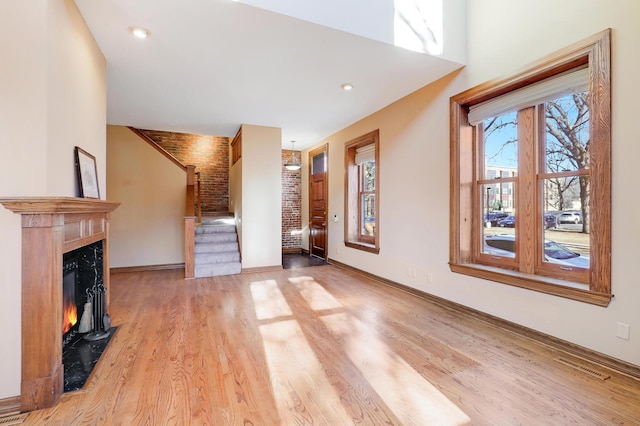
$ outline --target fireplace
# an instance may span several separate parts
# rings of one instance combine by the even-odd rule
[[[104,320],[109,307],[109,224],[110,214],[120,204],[101,200],[66,197],[20,197],[16,198],[0,198],[0,205],[22,216],[22,293],[21,317],[22,340],[21,386],[20,405],[23,412],[52,407],[63,393],[64,379],[62,344],[64,336],[63,294],[73,294],[77,312],[79,303],[83,305],[76,315],[76,327],[82,319],[84,305],[76,290],[63,290],[63,281],[74,282],[82,275],[80,261],[75,272],[64,272],[76,268],[72,263],[67,268],[63,267],[65,254],[86,246],[96,245],[102,249],[102,259],[95,262],[101,267],[104,292],[101,297],[104,311],[102,315],[102,330],[97,330],[104,332]]]
[[[63,308],[62,325],[63,338],[62,343],[62,361],[64,369],[64,382],[63,393],[82,389],[109,342],[112,333],[110,317],[106,309],[105,301],[106,289],[104,285],[103,264],[103,241],[99,241],[63,254],[62,283]]]

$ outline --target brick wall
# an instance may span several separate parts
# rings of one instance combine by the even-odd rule
[[[201,183],[202,207],[203,214],[212,213],[227,213],[229,209],[229,138],[225,137],[198,135],[150,130],[140,130],[160,146],[185,165],[196,165],[196,172],[200,171]]]
[[[282,160],[282,249],[301,249],[301,170],[295,171],[290,171],[284,168],[284,164],[290,159],[292,151],[288,150],[282,150],[281,158]],[[295,151],[296,158],[300,159],[301,151]]]

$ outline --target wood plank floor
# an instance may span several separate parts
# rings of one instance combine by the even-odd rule
[[[111,318],[119,328],[83,391],[65,394],[54,408],[30,413],[25,424],[46,425],[392,425],[545,425],[640,424],[640,382],[594,365],[588,367],[611,376],[605,381],[556,360],[560,357],[581,364],[586,363],[500,329],[333,266],[318,267],[184,281],[180,270],[112,274]]]

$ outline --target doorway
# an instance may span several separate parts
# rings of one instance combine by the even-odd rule
[[[309,196],[309,204],[310,218],[309,223],[310,233],[309,242],[311,255],[327,260],[328,254],[327,248],[328,244],[327,231],[328,191],[328,143],[316,149],[309,152],[309,181],[310,185]]]

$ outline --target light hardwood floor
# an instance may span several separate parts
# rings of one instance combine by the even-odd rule
[[[331,265],[308,268],[183,281],[181,270],[112,274],[111,319],[119,328],[83,391],[65,394],[54,408],[30,413],[25,424],[42,425],[286,425],[321,424],[491,425],[640,424],[640,382],[595,365],[588,366],[611,377],[603,380],[559,362],[559,358],[585,365],[582,361],[506,331]]]

